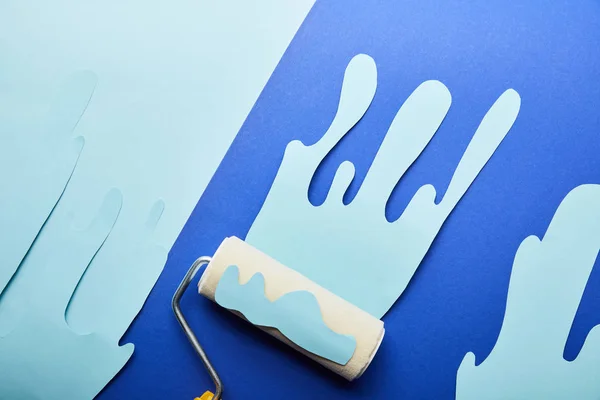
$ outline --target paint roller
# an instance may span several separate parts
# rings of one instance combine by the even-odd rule
[[[215,393],[208,391],[195,400],[218,400],[222,399],[223,385],[220,378],[194,333],[184,317],[180,307],[180,299],[200,268],[207,265],[197,285],[199,293],[246,320],[330,370],[350,381],[359,378],[369,366],[381,343],[385,332],[383,322],[293,270],[285,266],[237,237],[229,237],[224,240],[212,257],[200,257],[192,264],[173,297],[172,306],[177,319],[196,352],[201,359],[216,387]]]

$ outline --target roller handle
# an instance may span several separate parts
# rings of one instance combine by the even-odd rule
[[[215,394],[209,391],[205,392],[200,398],[196,398],[196,400],[222,400],[223,385],[217,373],[189,325],[184,317],[180,307],[180,301],[183,294],[186,290],[200,268],[211,261],[211,257],[205,256],[197,259],[192,265],[186,274],[176,291],[172,300],[172,308],[178,321],[196,352],[202,361],[205,367],[212,379],[216,387]]]

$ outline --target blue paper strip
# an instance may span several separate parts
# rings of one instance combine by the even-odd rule
[[[597,400],[600,395],[600,324],[590,331],[579,355],[574,361],[568,362],[563,357],[566,342],[589,277],[600,249],[600,185],[582,185],[572,190],[560,204],[542,240],[535,236],[527,237],[521,244],[515,256],[508,293],[505,316],[499,337],[490,355],[480,365],[476,365],[474,353],[468,353],[462,361],[457,376],[456,400],[555,399]]]

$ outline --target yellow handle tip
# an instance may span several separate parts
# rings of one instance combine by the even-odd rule
[[[198,397],[193,400],[212,400],[214,396],[213,392],[207,391],[202,396],[198,398]]]

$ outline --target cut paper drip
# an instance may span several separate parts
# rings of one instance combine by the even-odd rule
[[[490,355],[479,365],[475,365],[475,354],[469,353],[465,356],[458,370],[456,400],[499,400],[503,399],[526,400],[534,399],[557,400],[571,399],[584,400],[597,400],[600,395],[600,326],[594,327],[590,332],[577,358],[569,363],[563,356],[567,339],[588,280],[600,249],[600,185],[582,185],[572,190],[560,204],[542,240],[534,236],[527,237],[521,244],[516,254],[511,275],[504,320],[498,339]]]
[[[237,266],[231,264],[223,273],[216,288],[215,299],[218,304],[225,308],[239,312],[250,322],[255,325],[278,329],[285,337],[298,346],[314,354],[342,365],[347,364],[354,354],[356,347],[356,341],[354,337],[337,333],[330,329],[323,320],[321,311],[318,301],[313,294],[307,291],[296,291],[285,294],[272,302],[265,297],[265,279],[261,273],[254,274],[246,284],[239,284],[239,270]]]
[[[140,309],[153,284],[166,259],[166,252],[151,243],[152,233],[165,205],[159,200],[149,214],[147,223],[137,229],[139,237],[130,237],[131,251],[139,252],[134,264],[131,254],[125,254],[115,267],[99,271],[93,269],[120,218],[123,200],[119,190],[114,189],[107,193],[93,221],[85,231],[75,228],[67,215],[54,211],[12,280],[0,298],[0,371],[0,398],[34,398],[54,400],[72,398],[91,399],[107,384],[126,363],[134,351],[133,345],[118,346],[120,339]],[[119,273],[119,268],[125,271],[149,268],[149,277],[137,277],[130,272]],[[67,309],[74,313],[76,325],[66,320]],[[80,292],[79,301],[74,301],[74,292]],[[21,397],[10,397],[18,392]]]
[[[117,342],[108,340],[96,334],[80,335],[69,328],[65,320],[65,311],[74,289],[85,270],[110,233],[121,209],[122,199],[119,191],[113,189],[106,196],[93,222],[83,231],[72,228],[63,229],[57,235],[46,237],[43,231],[11,283],[2,295],[0,306],[1,316],[5,316],[7,307],[20,312],[6,335],[0,339],[0,398],[68,399],[92,399],[112,377],[121,369],[133,352],[133,345],[119,346]],[[108,286],[105,293],[111,293]]]
[[[70,75],[59,90],[58,95],[47,113],[45,120],[40,121],[30,130],[16,123],[0,119],[0,183],[1,187],[0,204],[0,294],[14,274],[44,223],[61,196],[71,176],[77,162],[84,143],[83,137],[73,137],[74,130],[87,107],[96,84],[96,76],[90,72],[80,72]]]
[[[120,217],[122,196],[118,190],[109,191],[95,221],[87,231],[78,231],[70,226],[69,214],[86,214],[87,202],[79,203],[76,211],[56,206],[73,172],[83,145],[83,137],[72,138],[73,131],[87,107],[96,84],[95,75],[87,71],[71,74],[61,89],[57,100],[35,132],[25,132],[6,124],[1,125],[9,133],[2,138],[1,157],[3,190],[0,237],[0,335],[0,359],[17,361],[9,372],[0,376],[0,398],[33,398],[54,399],[94,397],[126,363],[133,351],[133,346],[119,347],[118,342],[140,310],[166,262],[167,250],[153,243],[153,234],[165,207],[163,200],[156,201],[145,221]],[[39,389],[33,388],[30,382],[32,370],[43,379]],[[53,343],[51,352],[43,350]],[[92,377],[81,376],[85,370]],[[78,377],[76,383],[71,382],[74,376]],[[20,397],[10,397],[18,392]]]
[[[399,219],[391,223],[385,218],[385,206],[395,185],[425,148],[446,116],[451,104],[451,94],[440,81],[426,81],[416,88],[397,113],[355,199],[348,205],[342,204],[342,198],[354,175],[353,164],[346,160],[339,167],[324,204],[315,208],[308,200],[308,187],[319,164],[338,142],[365,114],[375,94],[377,82],[375,62],[368,55],[360,54],[352,59],[346,69],[337,112],[328,130],[320,141],[309,147],[295,140],[287,146],[281,166],[265,202],[246,238],[247,242],[334,293],[380,319],[403,292],[445,221],[511,128],[517,117],[520,107],[520,96],[511,88],[500,96],[483,118],[464,154],[440,203],[435,205],[436,190],[432,185],[425,185],[417,191]]]
[[[0,104],[9,106],[0,110],[0,128],[0,132],[11,132],[11,121],[27,120],[29,106],[36,103],[57,80],[84,66],[98,74],[98,84],[92,101],[77,126],[77,133],[86,137],[87,143],[64,193],[67,179],[31,229],[5,282],[9,279],[52,210],[52,214],[0,300],[0,334],[34,325],[29,319],[22,320],[29,302],[39,297],[31,290],[42,284],[36,273],[46,252],[70,229],[67,215],[84,215],[111,188],[118,186],[125,200],[108,238],[83,275],[70,290],[65,314],[70,329],[65,335],[78,342],[80,336],[68,336],[75,332],[116,344],[143,304],[164,266],[167,250],[171,247],[283,53],[312,5],[313,0],[301,0],[291,5],[260,1],[231,7],[227,4],[174,0],[167,5],[136,0],[125,3],[86,3],[58,0],[51,3],[0,5],[0,14],[5,35],[0,75]],[[0,228],[0,247],[13,238],[15,227],[3,224]],[[65,368],[63,377],[56,368],[54,379],[61,385],[79,377]],[[45,285],[63,287],[63,274],[45,276]],[[70,343],[56,363],[78,357]],[[99,372],[108,365],[100,357],[94,368],[79,364],[81,368]],[[86,387],[82,377],[81,393],[97,393],[96,387]],[[93,395],[59,396],[55,398],[91,398]],[[4,285],[3,269],[7,262],[0,265],[0,285]],[[41,195],[27,196],[26,201],[38,201]],[[36,354],[23,354],[23,360],[35,359]],[[125,362],[118,361],[111,370],[117,371]],[[49,182],[58,178],[47,169]],[[23,20],[35,20],[36,24],[25,26]],[[141,31],[132,28],[131,21],[142,27]],[[118,38],[105,47],[106,38]],[[198,164],[198,153],[203,153],[202,164]],[[164,203],[170,205],[163,216]],[[74,171],[72,162],[67,178]],[[223,53],[224,48],[237,50]],[[24,342],[20,350],[27,351]],[[31,351],[39,350],[32,344]]]
[[[118,187],[126,199],[114,236],[129,236],[120,225],[130,226],[144,219],[148,210],[156,199],[161,198],[170,206],[157,232],[158,243],[167,249],[172,246],[284,52],[315,0],[298,0],[291,4],[261,0],[250,3],[241,2],[233,8],[230,3],[180,0],[158,3],[136,0],[124,2],[74,2],[70,0],[57,0],[50,3],[33,4],[20,2],[6,6],[0,1],[0,15],[3,35],[0,86],[8,91],[0,95],[0,103],[11,104],[11,114],[26,116],[21,109],[33,102],[62,77],[84,66],[98,75],[98,84],[91,103],[76,130],[88,142],[68,187],[58,206],[76,212],[84,212],[86,204],[100,197],[112,187]],[[29,26],[22,21],[37,21]],[[132,20],[140,29],[132,29]],[[198,162],[198,154],[202,154],[202,163]]]
[[[102,249],[91,263],[76,289],[67,309],[66,318],[70,327],[79,333],[95,332],[112,341],[118,342],[141,309],[146,299],[160,275],[166,262],[168,251],[163,247],[154,243],[154,233],[166,206],[162,200],[158,200],[149,210],[146,221],[138,221],[132,225],[119,227],[119,220]]]

